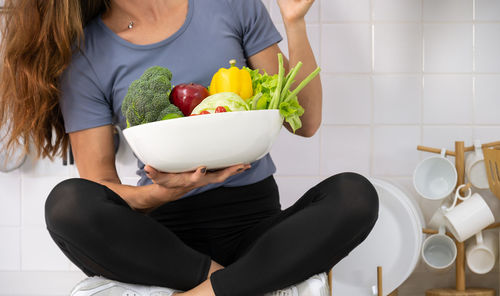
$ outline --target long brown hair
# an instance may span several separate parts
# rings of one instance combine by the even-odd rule
[[[59,103],[59,77],[70,62],[73,50],[79,49],[83,36],[83,28],[90,20],[106,10],[109,6],[109,0],[6,0],[0,16],[1,35],[0,106],[0,128],[7,132],[5,142],[7,151],[11,151],[22,144],[26,153],[30,153],[30,148],[34,148],[36,157],[53,159],[58,153],[66,153],[69,141],[65,130]]]

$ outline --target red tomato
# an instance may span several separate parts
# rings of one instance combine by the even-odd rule
[[[198,114],[201,115],[206,114],[210,114],[210,112],[205,110],[203,111],[202,111]]]
[[[227,112],[226,108],[222,106],[218,106],[215,110],[215,113],[218,113]]]

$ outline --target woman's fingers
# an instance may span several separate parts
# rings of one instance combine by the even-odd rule
[[[187,173],[186,177],[188,178],[190,184],[195,186],[201,182],[207,173],[207,168],[203,166],[202,167],[198,167],[193,173]]]
[[[235,165],[218,171],[209,173],[207,177],[210,177],[210,183],[219,183],[224,181],[231,176],[235,175],[244,171],[250,168],[250,164],[238,164],[240,165]]]
[[[148,165],[145,165],[144,170],[146,173],[148,177],[148,178],[153,179],[157,176],[158,172],[157,170],[152,167]]]
[[[152,179],[153,182],[164,186],[173,188],[176,187],[200,187],[208,184],[224,182],[228,178],[239,173],[243,172],[251,167],[249,164],[239,164],[212,172],[208,172],[206,167],[202,166],[191,172],[177,173],[165,173],[158,171],[147,164],[144,169],[148,178]]]

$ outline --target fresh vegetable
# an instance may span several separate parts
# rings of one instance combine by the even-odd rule
[[[218,113],[227,112],[227,109],[223,106],[219,106],[215,109],[215,113]]]
[[[162,119],[162,120],[166,120],[178,118],[183,117],[183,116],[177,113],[168,113],[170,114],[166,114]]]
[[[248,71],[243,70],[236,67],[236,60],[232,59],[229,63],[231,65],[229,69],[221,68],[218,72],[213,75],[209,89],[211,95],[223,92],[233,92],[239,95],[242,99],[247,100],[253,96],[252,80]]]
[[[231,92],[224,92],[212,95],[206,98],[198,105],[195,108],[192,112],[192,114],[200,114],[204,111],[211,113],[215,113],[216,109],[221,106],[225,108],[227,112],[238,111],[245,111],[250,110],[249,106],[240,96],[235,93]]]
[[[184,83],[175,86],[172,90],[170,94],[170,102],[179,108],[185,116],[190,115],[193,109],[204,99],[209,96],[208,90],[202,85],[193,83],[185,84]]]
[[[183,116],[181,111],[174,105],[170,103],[169,96],[171,89],[171,83],[172,73],[166,68],[158,66],[154,66],[149,68],[142,74],[140,78],[132,82],[122,103],[122,112],[125,116],[127,121],[127,127],[161,120],[165,118],[171,113],[175,113],[181,117]]]
[[[302,126],[300,119],[304,112],[304,110],[300,105],[297,98],[297,94],[313,79],[320,73],[320,67],[316,69],[299,84],[294,90],[290,90],[291,85],[295,82],[294,78],[302,66],[302,62],[298,62],[289,72],[286,76],[283,64],[283,58],[281,54],[278,54],[279,69],[277,74],[271,76],[266,73],[262,74],[257,70],[253,70],[246,67],[242,68],[250,74],[254,90],[254,95],[249,101],[252,110],[265,109],[279,109],[280,113],[289,124],[294,132]]]
[[[261,74],[258,69],[253,70],[244,66],[244,70],[248,71],[250,74],[254,91],[254,96],[248,101],[252,102],[252,109],[255,110],[268,109],[268,105],[276,89],[278,75],[268,75],[267,73]]]

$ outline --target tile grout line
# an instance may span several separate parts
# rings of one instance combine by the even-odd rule
[[[23,248],[23,242],[22,238],[23,228],[23,213],[22,208],[25,201],[24,194],[23,185],[25,181],[25,177],[23,173],[21,173],[20,180],[20,194],[19,199],[20,197],[19,218],[19,230],[18,228],[19,236],[19,259],[18,257],[19,263],[19,271],[22,272],[23,270],[23,256],[22,252]]]
[[[424,20],[424,0],[422,0],[421,3],[420,24],[421,34],[421,52],[420,59],[421,57],[420,74],[420,109],[421,107],[420,114],[420,145],[424,145],[424,110],[425,106],[424,102],[425,94],[424,96],[425,88],[425,80],[424,76],[425,68],[425,40],[426,42],[425,35],[425,28],[423,20]],[[421,160],[422,158],[422,153],[418,151],[418,159]]]
[[[375,27],[373,13],[374,15],[374,7],[373,0],[369,0],[369,6],[370,4],[369,12],[371,32],[371,62],[370,85],[370,93],[371,97],[370,100],[371,104],[370,132],[370,150],[369,154],[370,160],[368,171],[370,176],[374,175],[375,154],[374,149],[375,151],[375,127],[374,123],[375,119],[375,99],[374,82],[375,62]]]
[[[476,72],[477,68],[476,61],[476,8],[476,0],[472,0],[472,11],[473,17],[472,15],[473,20],[472,29],[472,72],[473,70],[472,77],[472,117],[471,115],[472,121],[472,135],[473,141],[476,137],[476,126],[477,122],[476,113],[477,115],[476,108],[477,101],[476,94],[476,83],[477,77]]]

